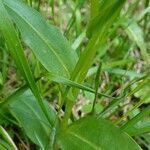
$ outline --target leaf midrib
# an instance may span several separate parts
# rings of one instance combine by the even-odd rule
[[[80,139],[80,140],[89,145],[94,149],[97,150],[101,150],[101,149],[98,145],[94,144],[93,143],[82,136],[73,132],[70,131],[67,133],[75,137],[76,138]]]

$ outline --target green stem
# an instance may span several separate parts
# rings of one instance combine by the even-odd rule
[[[74,101],[68,100],[66,104],[65,112],[64,117],[62,124],[63,129],[65,129],[67,127],[68,123],[68,121],[70,117],[72,110],[73,104],[74,106]]]
[[[71,80],[75,81],[75,79],[76,79],[78,75],[80,75],[78,79],[79,84],[81,82],[82,82],[86,75],[88,69],[84,69],[87,68],[87,65],[82,68],[82,70],[80,70],[84,63],[83,62],[87,56],[86,56],[88,53],[88,52],[92,53],[90,52],[94,52],[90,50],[93,49],[93,44],[95,47],[95,44],[97,40],[96,41],[97,37],[98,36],[94,36],[89,42],[85,50],[81,56],[81,57],[78,62],[71,77]],[[73,101],[67,100],[66,104],[66,108],[64,117],[63,124],[62,122],[63,127],[66,127],[68,123],[68,118],[69,120],[72,110],[72,108],[74,104],[75,100]],[[70,92],[74,93],[74,97],[77,97],[78,93],[79,90],[71,91],[70,87],[68,87],[65,92],[65,93],[69,93]],[[90,63],[93,61],[90,60],[93,58],[94,54],[92,55],[88,55],[88,56],[92,56],[89,59],[90,59],[89,61]],[[79,74],[80,71],[83,74]],[[66,98],[66,96],[63,97]],[[85,70],[87,71],[82,71]],[[89,64],[88,65],[89,67]]]
[[[95,96],[92,108],[91,113],[92,114],[94,114],[95,109],[96,101],[98,94],[98,88],[100,83],[98,82],[100,82],[100,78],[99,78],[102,66],[102,64],[100,63],[96,74],[95,81]]]

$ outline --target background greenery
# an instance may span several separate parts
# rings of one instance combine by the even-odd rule
[[[149,107],[150,99],[150,58],[149,54],[150,50],[150,0],[53,0],[0,0],[0,103],[0,149],[62,149],[101,149],[121,149],[123,144],[125,149],[140,149],[126,134],[127,133],[139,144],[142,149],[150,149],[150,105]],[[112,141],[108,146],[107,140]],[[84,133],[91,130],[88,135]],[[109,120],[112,124],[109,123],[105,120]],[[103,137],[103,140],[96,139]],[[74,123],[68,127],[68,124]],[[90,116],[96,116],[99,120],[94,117]],[[114,125],[120,128],[113,127]]]

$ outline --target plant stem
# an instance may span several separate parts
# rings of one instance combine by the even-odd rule
[[[74,101],[68,100],[66,104],[65,112],[64,117],[62,124],[63,129],[65,129],[67,127],[68,123],[68,121],[70,117],[72,110],[73,104],[74,106]]]
[[[98,82],[100,82],[100,78],[99,78],[102,66],[102,64],[100,63],[96,74],[95,81],[95,96],[92,108],[91,113],[92,114],[94,114],[94,112],[96,101],[98,94],[98,88],[100,83]]]
[[[90,53],[94,52],[90,50],[93,49],[93,44],[95,47],[95,44],[97,40],[96,40],[98,36],[94,36],[89,42],[85,50],[81,56],[81,60],[80,58],[77,64],[71,77],[71,80],[75,81],[75,80],[79,74],[79,72],[81,71],[82,75],[81,73],[78,79],[78,82],[81,83],[85,77],[87,72],[87,69],[86,70],[86,71],[81,70],[80,71],[80,67],[83,65],[81,64],[85,64],[82,62],[86,60],[84,59],[88,57],[84,55],[87,55],[88,53],[86,52],[92,52]],[[74,101],[67,100],[66,104],[66,108],[63,122],[62,125],[63,123],[63,127],[66,127],[68,122],[68,120],[70,117],[72,108],[74,104],[75,100]],[[78,94],[78,90],[72,91],[71,91],[70,87],[68,87],[65,92],[66,93],[73,92],[74,94],[74,100],[75,98],[75,96],[76,98]],[[92,57],[88,58],[90,59],[93,59],[94,54],[92,56],[90,55],[88,55]],[[89,60],[90,64],[92,62]],[[85,70],[84,66],[83,69]],[[87,65],[85,67],[87,68]],[[66,97],[67,96],[63,97],[66,98]]]

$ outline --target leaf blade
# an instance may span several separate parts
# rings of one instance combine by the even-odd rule
[[[58,141],[57,146],[61,146],[59,147],[66,150],[72,149],[71,150],[77,149],[82,150],[82,149],[93,150],[98,150],[103,149],[108,150],[112,149],[117,150],[122,149],[124,150],[133,149],[137,150],[141,148],[136,144],[134,140],[125,133],[119,129],[115,127],[107,121],[102,119],[97,119],[94,117],[92,117],[88,116],[77,121],[69,126],[68,129],[62,130],[58,136]]]
[[[70,77],[70,73],[73,69],[77,60],[77,54],[72,50],[70,45],[68,41],[67,41],[65,37],[63,37],[59,30],[54,27],[54,26],[46,24],[46,23],[39,13],[33,9],[25,5],[17,0],[12,1],[8,0],[4,0],[4,2],[7,7],[8,12],[10,13],[14,22],[15,22],[21,33],[22,37],[27,45],[31,48],[33,52],[45,68],[50,72],[55,73],[58,75],[62,75],[66,77]]]
[[[24,53],[23,50],[23,48],[21,44],[20,40],[16,31],[11,20],[9,15],[6,10],[4,5],[3,4],[2,0],[0,0],[0,28],[4,37],[6,43],[10,52],[14,59],[19,69],[26,81],[29,86],[34,94],[39,104],[45,115],[49,121],[50,125],[51,124],[51,120],[45,107],[43,102],[39,91],[36,85],[36,83],[34,79],[34,77],[28,63]]]
[[[40,107],[31,91],[29,90],[26,91],[21,93],[23,94],[18,94],[15,98],[15,100],[12,100],[7,106],[7,108],[10,112],[16,119],[24,130],[27,136],[36,144],[42,148],[42,147],[45,148],[48,144],[50,139],[51,127],[48,121]],[[56,120],[56,115],[52,107],[49,107],[46,102],[44,104],[47,110],[47,111],[51,117],[51,122],[53,122],[53,124]]]

